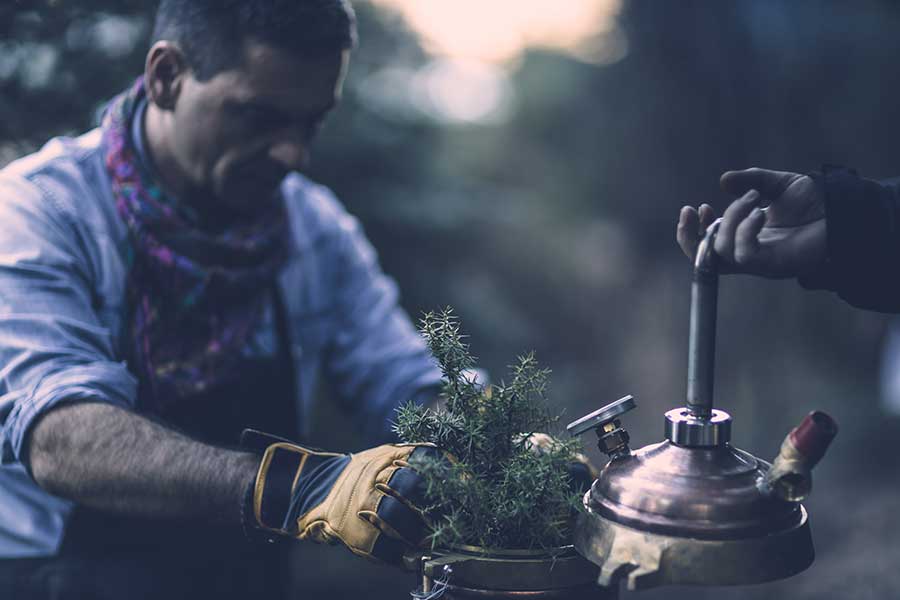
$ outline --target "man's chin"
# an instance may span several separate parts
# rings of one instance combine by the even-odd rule
[[[256,214],[266,207],[271,205],[278,197],[277,193],[280,187],[281,180],[262,180],[254,178],[254,180],[243,180],[239,183],[230,185],[221,196],[228,211],[238,215],[246,216]]]

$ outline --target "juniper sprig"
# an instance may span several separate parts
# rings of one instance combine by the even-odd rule
[[[410,403],[397,409],[394,430],[404,442],[434,444],[453,455],[456,460],[452,464],[425,458],[414,465],[424,477],[432,524],[430,539],[434,547],[473,545],[489,549],[510,548],[523,549],[556,547],[570,542],[570,523],[574,508],[581,504],[571,482],[567,469],[579,447],[577,440],[554,440],[548,445],[537,448],[531,434],[551,431],[559,419],[548,411],[546,399],[549,370],[540,368],[533,354],[522,355],[511,369],[510,382],[488,387],[474,381],[467,373],[476,364],[460,331],[459,321],[449,308],[437,313],[427,313],[421,321],[420,328],[443,372],[442,408],[435,410]]]

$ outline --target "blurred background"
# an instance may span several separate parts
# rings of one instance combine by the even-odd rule
[[[872,179],[899,175],[896,60],[900,53],[900,5],[886,0],[831,1],[469,0],[356,0],[361,41],[353,62],[344,101],[323,129],[311,175],[332,187],[363,223],[388,272],[398,280],[411,316],[451,304],[459,315],[481,365],[499,380],[516,355],[531,350],[553,371],[552,398],[565,423],[629,392],[640,406],[626,420],[636,447],[662,439],[663,411],[684,402],[690,267],[673,240],[679,207],[708,201],[721,210],[729,203],[716,184],[721,171],[755,165],[807,173],[825,163],[853,166]],[[733,589],[662,589],[634,595],[645,598],[886,598],[900,594],[897,442],[900,436],[900,356],[888,316],[854,310],[827,292],[804,292],[797,284],[729,276],[721,282],[716,402],[735,416],[735,445],[771,459],[785,433],[813,408],[828,410],[841,423],[841,434],[816,474],[815,492],[808,503],[819,558],[811,570],[783,582]],[[4,1],[0,10],[0,165],[32,150],[54,135],[73,134],[89,128],[99,107],[141,71],[154,4],[136,0]],[[414,582],[410,576],[363,562],[338,549],[302,546],[297,547],[298,597],[407,599]],[[325,401],[318,417],[317,444],[352,449],[355,438],[338,409]],[[603,462],[588,439],[594,461]]]

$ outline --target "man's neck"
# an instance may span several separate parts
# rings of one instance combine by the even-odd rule
[[[148,101],[147,106],[143,113],[143,149],[157,183],[167,194],[190,206],[198,214],[200,227],[213,231],[224,229],[233,223],[225,213],[215,210],[216,203],[210,201],[209,196],[192,185],[179,167],[170,150],[170,131],[171,123],[169,114],[155,106],[152,102]]]
[[[191,187],[188,179],[178,165],[170,149],[171,116],[157,107],[152,102],[148,101],[147,107],[143,114],[144,149],[155,170],[155,174],[159,179],[158,184],[167,192],[177,198],[185,199],[190,196]]]

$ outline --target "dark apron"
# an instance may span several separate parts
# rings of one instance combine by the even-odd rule
[[[251,599],[276,600],[287,597],[289,584],[288,561],[289,544],[260,545],[247,543],[236,521],[215,525],[194,520],[131,518],[76,506],[68,522],[59,554],[51,558],[0,560],[0,597],[21,600],[61,600],[66,599],[127,600],[247,600]],[[277,358],[245,361],[238,380],[182,402],[180,406],[161,417],[166,423],[196,439],[220,446],[236,447],[242,428],[251,427],[292,439],[297,438],[293,372],[283,303],[276,297],[276,326],[280,340]],[[240,509],[236,498],[235,513]]]

